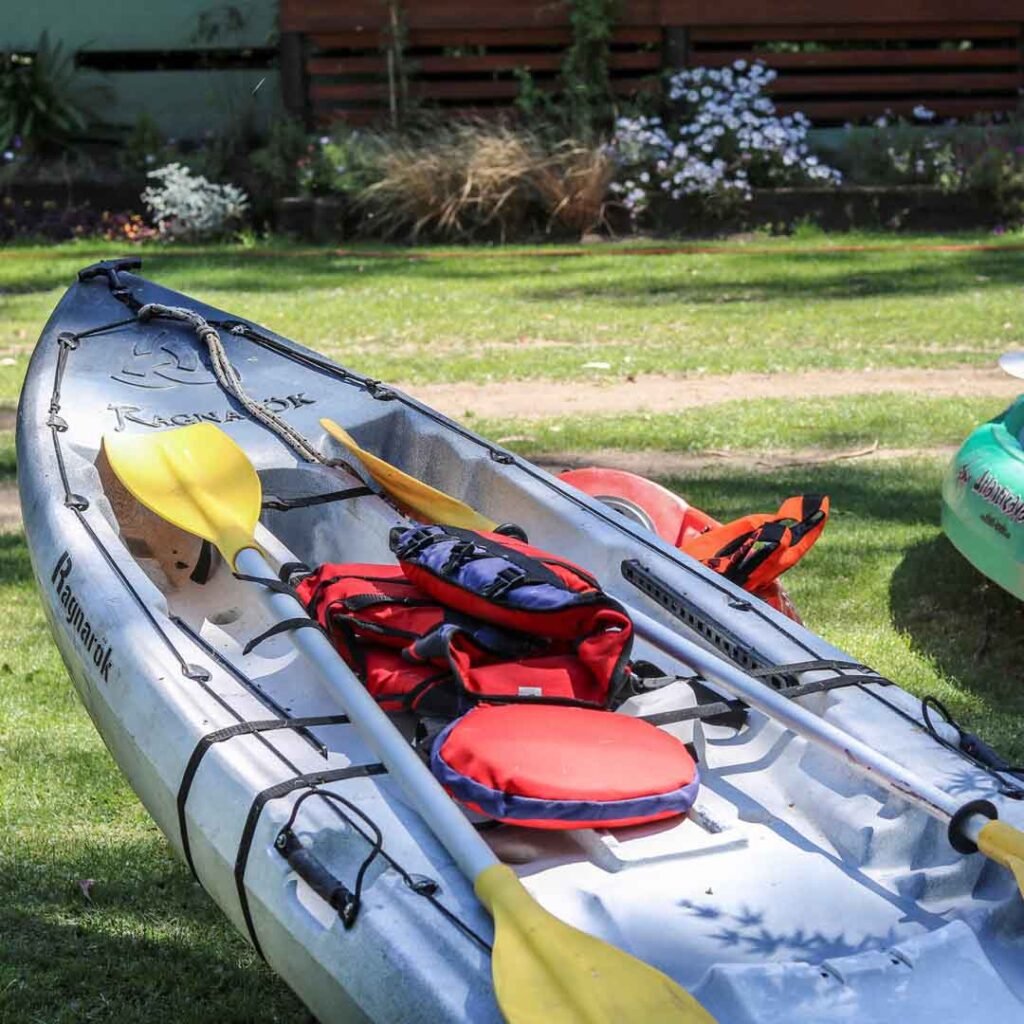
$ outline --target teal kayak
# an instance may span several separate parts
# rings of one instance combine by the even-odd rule
[[[942,489],[942,528],[953,544],[978,570],[1018,598],[1024,599],[1024,450],[1020,440],[1024,427],[1024,398],[1023,394],[1003,413],[973,431],[956,454],[944,478]]]

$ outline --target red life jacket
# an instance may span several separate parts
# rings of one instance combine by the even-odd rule
[[[470,574],[456,572],[457,584],[419,564],[420,555],[430,550],[429,564],[452,559],[441,545],[453,539],[448,533],[412,538],[411,534],[448,528],[424,527],[394,531],[392,546],[412,559],[401,566],[323,564],[296,588],[309,611],[327,630],[341,655],[386,710],[416,710],[424,713],[452,715],[481,700],[563,704],[607,708],[625,679],[632,634],[631,621],[588,575],[564,562],[553,584],[542,562],[532,565],[533,552],[554,563],[554,557],[504,537],[452,530],[455,542],[464,546],[449,568],[476,562],[477,537],[483,538],[489,566],[476,565]],[[531,581],[542,577],[541,606],[536,613],[517,618],[516,600],[508,600],[518,580]],[[505,554],[508,547],[515,564]]]

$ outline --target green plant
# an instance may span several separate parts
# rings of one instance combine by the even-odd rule
[[[572,41],[565,54],[561,67],[563,95],[568,126],[572,136],[587,141],[591,140],[598,129],[610,121],[613,113],[613,100],[609,76],[609,50],[617,0],[571,0],[570,23],[572,31]]]
[[[120,161],[125,170],[146,172],[167,162],[168,150],[163,135],[152,117],[145,112],[138,116],[132,129],[125,139],[119,153]]]
[[[986,150],[965,172],[965,188],[979,193],[989,201],[999,220],[1005,224],[1018,225],[1024,223],[1024,147],[1016,147],[1010,151],[992,147]]]
[[[45,154],[56,152],[70,144],[96,122],[96,108],[105,91],[98,86],[82,87],[74,67],[72,54],[64,52],[60,43],[51,43],[45,30],[40,37],[34,54],[7,52],[0,56],[0,141],[6,147],[19,138],[29,150]]]
[[[560,74],[556,89],[540,88],[529,70],[522,67],[514,71],[520,87],[515,104],[535,131],[551,136],[576,138],[590,144],[612,121],[616,110],[609,77],[609,48],[618,0],[569,0],[572,37],[561,63]]]
[[[378,179],[363,190],[358,200],[372,221],[375,232],[391,235],[406,233],[415,238],[423,233],[460,238],[495,236],[503,241],[555,225],[578,235],[600,223],[612,165],[601,149],[570,141],[550,147],[537,133],[495,124],[468,122],[389,139],[378,153]]]
[[[275,197],[297,194],[301,162],[307,155],[309,141],[305,128],[298,119],[291,117],[282,117],[274,120],[263,145],[250,153],[249,162],[259,178],[262,189],[271,192]]]

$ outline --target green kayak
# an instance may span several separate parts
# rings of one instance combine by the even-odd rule
[[[956,454],[944,478],[942,490],[942,527],[956,548],[980,571],[1016,597],[1024,599],[1024,450],[1019,439],[1024,429],[1024,398],[1023,394],[1003,413],[973,431]]]

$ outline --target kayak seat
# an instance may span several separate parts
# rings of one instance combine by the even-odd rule
[[[477,706],[449,725],[436,737],[431,754],[431,769],[450,794],[470,810],[504,823],[543,829],[611,828],[640,824],[682,815],[691,808],[700,786],[697,766],[686,747],[675,737],[642,720],[624,715],[573,707],[509,704]]]

